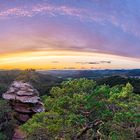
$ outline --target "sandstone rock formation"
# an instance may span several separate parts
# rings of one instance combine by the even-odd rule
[[[43,112],[44,111],[44,107],[41,101],[40,100],[38,91],[36,89],[35,90],[31,84],[20,81],[14,81],[9,88],[7,92],[3,94],[3,98],[7,100],[9,100],[9,102],[12,108],[15,112],[16,115],[15,116],[18,121],[22,122],[22,123],[27,121],[32,115],[39,112]]]
[[[25,140],[26,139],[26,135],[21,129],[17,127],[18,128],[15,128],[14,132],[15,132],[13,136],[12,140]]]

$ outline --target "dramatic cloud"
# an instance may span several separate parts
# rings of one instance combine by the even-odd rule
[[[30,0],[32,1],[24,0],[21,1],[17,0],[13,1],[9,0],[1,0],[0,7],[0,53],[0,60],[7,56],[10,62],[9,56],[14,55],[19,55],[24,52],[23,60],[27,59],[34,60],[43,58],[47,55],[49,63],[47,68],[55,68],[62,64],[61,68],[69,67],[84,68],[90,67],[103,68],[106,66],[108,68],[116,67],[121,68],[124,64],[121,59],[113,61],[115,56],[117,59],[121,56],[125,56],[126,59],[138,59],[135,61],[139,61],[140,57],[140,25],[139,27],[140,19],[140,1],[138,0],[133,1],[131,0],[86,0],[72,0],[68,1],[50,0]],[[55,57],[55,52],[61,52],[63,51],[70,52],[67,58],[71,64],[67,66],[67,62],[63,62],[61,58],[60,62],[56,59],[52,59],[52,57]],[[87,59],[87,57],[83,55],[83,59],[78,53],[85,53],[102,54],[97,60],[97,55],[90,57],[89,55]],[[133,64],[128,62],[126,68],[131,68]],[[135,63],[135,69],[140,67],[139,63]],[[62,53],[61,53],[58,55],[62,57],[67,55]],[[17,62],[17,59],[12,59],[14,63]],[[3,63],[11,63],[5,60],[4,59]],[[26,53],[31,53],[31,58]],[[105,53],[109,57],[101,57],[105,55]],[[77,54],[73,56],[73,52],[76,52]],[[34,56],[32,56],[33,53],[38,53]],[[43,59],[42,65],[45,63]],[[48,54],[45,52],[52,52]],[[44,52],[46,53],[39,53]]]

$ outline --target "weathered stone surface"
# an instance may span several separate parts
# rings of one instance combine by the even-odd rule
[[[24,122],[28,121],[30,118],[31,117],[27,114],[19,114],[17,117],[18,120]]]
[[[31,118],[33,114],[46,111],[45,110],[43,104],[40,100],[38,91],[37,90],[33,88],[33,86],[28,83],[27,83],[20,81],[14,81],[9,88],[7,92],[2,95],[4,99],[9,100],[9,102],[13,110],[15,111],[14,116],[19,122],[21,124],[22,124],[27,121]],[[25,134],[18,128],[19,129],[15,129],[15,133],[12,140],[25,140]]]
[[[40,98],[37,96],[30,96],[32,97],[28,96],[21,96],[23,97],[16,96],[16,100],[18,100],[24,103],[35,103],[39,102]]]
[[[30,96],[35,95],[35,93],[27,91],[23,91],[21,90],[17,92],[17,95],[22,96],[26,96],[24,95]]]
[[[7,100],[16,100],[16,95],[11,93],[12,94],[6,93],[4,95],[3,93],[3,98]]]
[[[28,83],[25,83],[21,81],[14,81],[9,88],[7,92],[3,94],[3,98],[7,100],[9,100],[10,103],[14,111],[15,111],[20,114],[16,116],[18,116],[18,120],[22,119],[20,120],[23,122],[27,120],[25,119],[28,115],[28,114],[32,115],[30,114],[34,114],[36,113],[45,111],[43,104],[40,101],[39,94],[37,90],[33,88],[33,86]],[[20,115],[21,114],[23,115]]]
[[[21,81],[16,81],[12,83],[8,91],[7,92],[3,94],[3,98],[7,100],[12,100],[19,101],[25,103],[35,103],[39,102],[40,98],[38,96],[39,94],[37,90],[32,87],[29,83],[25,83]]]
[[[13,137],[12,140],[25,140],[26,138],[26,134],[19,128],[15,128],[14,132],[15,132]]]
[[[16,112],[23,113],[33,113],[32,109],[33,108],[28,105],[20,103],[17,104],[16,103],[13,107]]]
[[[35,103],[39,102],[40,98],[37,96],[30,96],[26,95],[28,96],[23,95],[25,96],[20,96],[13,94],[5,93],[3,96],[4,99],[11,100],[20,101],[24,103]]]
[[[11,87],[9,89],[9,93],[13,93],[17,91],[15,91],[16,89],[12,87]]]
[[[40,101],[33,109],[32,107],[33,112],[37,113],[42,112],[46,111],[45,110],[45,109],[42,103]]]

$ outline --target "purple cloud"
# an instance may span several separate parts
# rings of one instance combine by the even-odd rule
[[[139,46],[140,42],[140,28],[139,24],[140,20],[140,10],[138,1],[133,2],[130,0],[123,0],[125,1],[117,0],[88,0],[90,1],[78,0],[80,1],[71,0],[71,2],[54,0],[53,2],[48,0],[49,1],[37,1],[34,3],[29,2],[29,4],[20,5],[16,4],[11,5],[8,7],[0,10],[0,20],[4,22],[7,18],[9,20],[7,25],[14,28],[11,36],[7,36],[6,41],[1,40],[1,48],[0,52],[13,51],[11,50],[21,51],[36,50],[34,51],[43,50],[70,50],[81,51],[100,52],[113,54],[134,57],[140,57],[140,50]],[[13,33],[14,35],[16,39],[12,39]],[[7,35],[9,32],[9,27],[7,29]],[[5,46],[9,47],[6,51]],[[19,31],[19,35],[15,33]],[[17,28],[17,23],[20,28]],[[13,22],[9,22],[10,20]]]
[[[108,2],[93,0],[92,2],[91,0],[92,9],[85,8],[81,8],[73,7],[62,5],[60,6],[52,4],[47,3],[31,5],[27,7],[28,6],[22,6],[10,8],[5,9],[0,11],[0,19],[10,18],[15,17],[32,17],[39,14],[41,15],[48,14],[48,15],[53,17],[54,16],[62,15],[75,17],[82,21],[88,20],[90,22],[96,22],[102,24],[106,24],[106,22],[110,22],[113,25],[122,29],[123,31],[131,34],[131,33],[137,37],[140,37],[140,31],[139,22],[134,18],[133,17],[133,13],[124,6],[127,4],[113,1],[108,0]],[[125,19],[127,19],[128,18],[133,18],[133,20],[127,20],[125,23]],[[137,11],[140,12],[140,10]],[[140,17],[139,15],[138,19]],[[113,7],[116,6],[115,8]]]

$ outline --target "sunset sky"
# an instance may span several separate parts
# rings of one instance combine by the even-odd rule
[[[127,69],[140,68],[140,0],[0,0],[0,69],[24,69],[28,68],[41,69]]]

